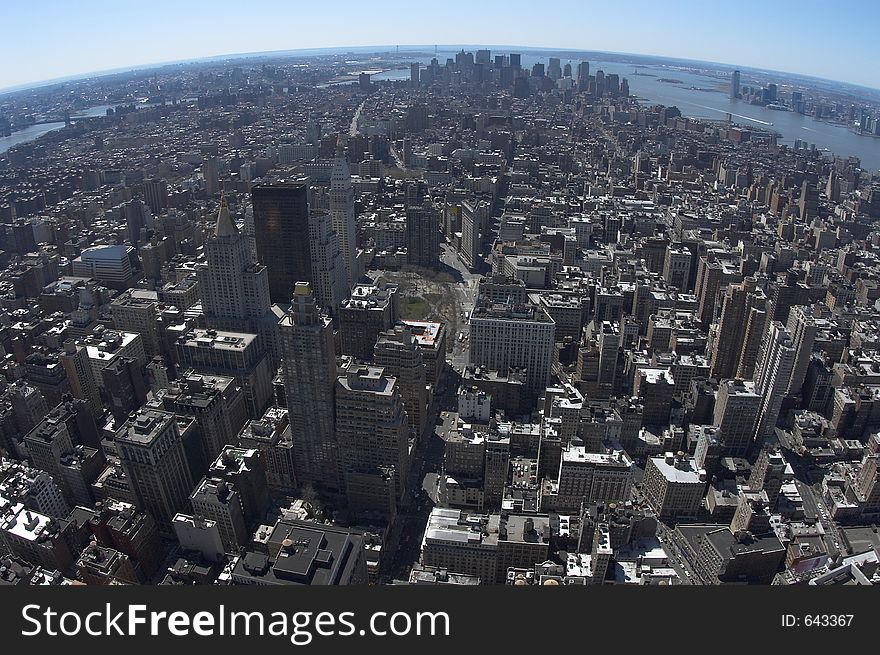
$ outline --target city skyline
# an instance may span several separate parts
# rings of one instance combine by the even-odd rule
[[[0,72],[0,92],[17,91],[68,79],[205,59],[316,49],[344,51],[349,48],[417,47],[432,44],[451,47],[447,35],[455,34],[457,44],[517,44],[501,47],[593,52],[667,58],[808,76],[880,90],[880,73],[852,63],[871,59],[869,23],[851,20],[859,6],[852,2],[838,3],[838,9],[854,9],[816,18],[820,2],[786,2],[767,5],[747,0],[738,7],[737,17],[760,9],[761,21],[748,22],[748,30],[740,29],[735,15],[725,9],[706,7],[691,0],[676,3],[675,8],[639,1],[633,2],[629,25],[620,21],[613,8],[591,3],[558,2],[545,14],[535,12],[532,3],[508,2],[503,9],[456,2],[446,3],[427,22],[401,2],[383,2],[383,10],[360,16],[358,4],[340,1],[339,10],[353,16],[350,29],[324,19],[323,9],[274,2],[262,3],[263,11],[247,13],[235,3],[221,0],[174,5],[162,0],[147,6],[106,6],[103,2],[92,0],[79,4],[74,15],[52,16],[53,3],[39,1],[6,9],[7,24],[18,27],[5,35],[0,51],[5,61],[16,61],[16,65]],[[173,21],[161,25],[161,38],[132,40],[130,25],[144,25],[163,15],[173,15]],[[582,13],[586,21],[566,21],[559,18],[571,13]],[[205,18],[209,12],[221,17],[206,30]],[[309,25],[306,31],[289,30],[290,22]],[[834,50],[818,48],[814,44],[835,42]],[[268,24],[261,18],[270,13],[277,18]],[[65,57],[56,57],[58,45],[65,51]],[[613,26],[606,29],[590,29],[590,25]],[[785,34],[797,34],[798,40],[785,38]]]
[[[219,587],[442,586],[880,586],[880,93],[806,77],[676,60],[518,47],[367,48],[220,58],[52,85],[0,97],[0,586],[215,585]],[[718,34],[750,21],[735,10]]]

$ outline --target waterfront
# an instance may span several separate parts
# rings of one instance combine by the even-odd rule
[[[44,124],[32,125],[20,130],[13,132],[9,137],[0,137],[0,153],[6,152],[13,146],[31,141],[47,133],[64,127],[64,122],[53,122]]]
[[[725,90],[726,80],[675,66],[659,64],[641,64],[636,68],[630,63],[608,60],[589,60],[591,73],[601,70],[606,74],[615,74],[628,80],[630,92],[644,103],[678,107],[682,114],[689,117],[722,120],[729,112],[735,123],[776,131],[780,136],[780,143],[792,146],[796,140],[804,141],[829,154],[859,157],[863,168],[874,171],[880,170],[880,140],[856,134],[845,126],[827,123],[793,112],[779,111],[729,98]],[[63,127],[63,122],[28,127],[0,140],[0,154],[15,145],[33,140],[46,133]],[[380,73],[370,69],[374,81],[398,81],[410,79],[409,63]],[[535,63],[548,64],[549,57],[532,52],[523,52],[521,58],[523,68],[530,71]],[[104,115],[111,105],[99,105],[73,114],[72,118]],[[438,50],[436,56],[441,64],[456,54],[454,50]],[[317,86],[321,87],[354,83],[355,80],[339,80]],[[570,63],[574,71],[581,60],[561,58],[562,65]],[[421,64],[424,68],[430,61],[430,57],[422,57]],[[676,84],[664,80],[674,79]]]
[[[630,63],[601,60],[589,60],[591,75],[600,69],[606,74],[614,74],[627,78],[631,95],[637,96],[644,103],[678,107],[682,114],[689,117],[722,120],[730,113],[735,123],[776,131],[780,134],[780,143],[792,146],[797,139],[814,145],[820,150],[827,149],[829,157],[832,153],[845,157],[855,156],[860,159],[863,168],[874,171],[880,170],[880,140],[858,135],[850,131],[846,126],[829,124],[794,112],[774,110],[729,98],[726,92],[726,80],[704,74],[695,73],[676,66],[652,64],[635,67]],[[393,70],[374,76],[375,80],[404,80],[410,77],[409,67]],[[523,52],[521,58],[523,68],[530,71],[534,63],[548,64],[549,57]],[[449,57],[455,58],[455,52],[439,50],[436,55],[442,66]],[[574,72],[581,60],[561,58],[561,66],[570,63]],[[660,81],[664,77],[673,78],[681,83],[671,83]],[[423,66],[431,62],[427,59],[421,62]],[[780,86],[786,81],[780,78]],[[641,74],[633,75],[635,69]]]
[[[64,127],[64,121],[55,122],[32,125],[16,131],[7,137],[0,137],[0,153],[5,152],[15,145],[32,141],[47,133],[60,129]],[[72,113],[70,118],[74,121],[78,118],[84,118],[102,116],[106,114],[106,110],[113,105],[99,105]]]

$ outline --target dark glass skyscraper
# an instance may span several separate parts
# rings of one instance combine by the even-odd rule
[[[308,183],[301,180],[255,185],[252,192],[255,240],[258,260],[268,267],[270,299],[276,303],[288,303],[297,281],[312,281],[312,272],[309,233]]]

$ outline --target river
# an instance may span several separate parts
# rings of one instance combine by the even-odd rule
[[[780,142],[790,146],[798,139],[842,156],[857,156],[860,160],[863,168],[876,171],[880,168],[880,139],[857,135],[844,126],[834,125],[792,112],[774,110],[729,98],[726,91],[718,90],[720,86],[726,88],[726,80],[669,66],[655,65],[638,65],[639,75],[634,75],[634,65],[622,62],[590,60],[590,74],[594,74],[597,70],[627,78],[631,95],[635,95],[646,103],[678,107],[683,115],[696,118],[723,119],[730,112],[735,123],[773,130],[780,134]],[[409,66],[374,75],[372,80],[409,80]],[[530,71],[535,63],[549,64],[549,57],[523,52],[521,58],[523,68]],[[443,66],[447,58],[456,56],[454,51],[437,51],[437,59]],[[561,59],[562,68],[570,62],[574,75],[581,59]],[[661,78],[678,80],[682,83],[660,82]],[[430,60],[421,62],[424,67]]]
[[[880,170],[880,139],[857,135],[844,126],[834,125],[792,112],[773,110],[729,98],[726,92],[717,89],[726,85],[725,80],[668,66],[656,65],[639,65],[640,75],[634,75],[634,65],[621,62],[592,60],[590,64],[590,73],[594,75],[597,70],[627,78],[631,94],[648,103],[678,107],[684,116],[721,120],[730,112],[736,123],[774,130],[780,134],[780,142],[790,146],[798,139],[842,156],[857,156],[861,161],[863,168],[870,170]],[[32,140],[50,131],[63,127],[63,122],[28,127],[0,140],[0,154],[14,145]],[[405,68],[388,70],[371,76],[373,80],[407,80],[411,76],[408,64]],[[523,51],[521,61],[524,69],[529,70],[537,62],[548,64],[548,57]],[[100,105],[73,114],[72,118],[104,115],[109,105]],[[442,66],[447,58],[456,56],[454,51],[438,51],[437,57]],[[562,59],[560,64],[570,63],[574,72],[580,59]],[[682,83],[661,82],[661,78],[678,80]],[[430,60],[421,62],[423,66]]]
[[[12,147],[16,145],[34,140],[46,133],[63,128],[65,124],[63,121],[32,125],[16,131],[7,137],[0,137],[0,153],[4,153]],[[106,115],[106,110],[114,106],[105,104],[92,107],[72,113],[70,118],[75,122],[76,118],[84,118],[102,116]]]

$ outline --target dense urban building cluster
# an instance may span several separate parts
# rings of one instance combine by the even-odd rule
[[[0,105],[7,128],[23,116],[66,113],[67,126],[0,154],[0,583],[29,585],[678,584],[872,585],[880,583],[880,180],[855,159],[782,145],[774,132],[732,122],[687,119],[676,107],[646,105],[630,95],[628,79],[556,58],[524,68],[520,55],[479,50],[408,69],[408,76],[382,80],[363,70],[388,63],[336,57],[220,62],[101,77],[9,95]],[[738,70],[730,82],[730,95],[776,104],[776,89],[741,87]],[[70,119],[70,109],[108,104],[101,116]]]

